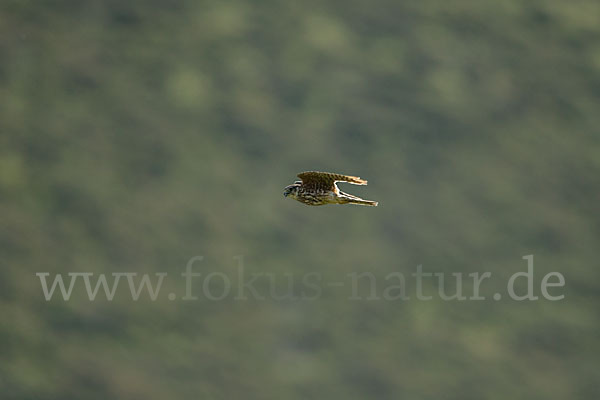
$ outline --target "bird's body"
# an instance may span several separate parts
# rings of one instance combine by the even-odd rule
[[[367,181],[358,177],[318,171],[309,171],[298,174],[301,181],[297,181],[293,184],[288,186],[284,189],[284,196],[292,198],[307,205],[316,206],[330,204],[353,204],[373,206],[378,206],[377,202],[363,199],[340,191],[337,186],[337,182],[346,182],[359,185],[366,185]]]

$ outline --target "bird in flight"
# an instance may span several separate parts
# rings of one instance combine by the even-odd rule
[[[283,193],[285,197],[289,197],[305,204],[315,206],[330,204],[354,204],[370,206],[377,206],[378,202],[363,199],[340,191],[337,186],[337,182],[346,182],[358,185],[367,185],[367,181],[354,176],[350,176],[326,172],[308,171],[296,175],[302,180],[294,182],[292,185],[286,186]]]

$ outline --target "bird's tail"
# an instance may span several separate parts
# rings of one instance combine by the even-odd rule
[[[369,200],[365,200],[356,196],[350,195],[346,193],[342,192],[340,193],[341,197],[341,203],[344,204],[352,204],[368,206],[377,206],[379,202]]]
[[[349,202],[349,204],[353,204],[369,206],[378,206],[378,202],[374,201],[366,200],[362,200],[362,199],[360,200],[353,200]]]

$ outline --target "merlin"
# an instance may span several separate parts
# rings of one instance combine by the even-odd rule
[[[337,186],[337,182],[346,182],[358,185],[366,185],[367,181],[354,176],[350,176],[326,172],[308,171],[296,175],[302,180],[295,182],[285,188],[283,193],[285,197],[289,197],[307,205],[316,206],[330,204],[354,204],[370,206],[377,206],[378,202],[363,199],[340,191]]]

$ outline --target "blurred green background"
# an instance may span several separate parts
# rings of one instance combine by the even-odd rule
[[[126,1],[3,1],[0,5],[0,389],[2,399],[505,399],[590,399],[598,397],[600,338],[599,289],[600,195],[600,3],[596,1],[435,1]],[[283,278],[318,271],[326,282],[343,280],[347,273],[370,271],[381,280],[395,270],[409,276],[420,263],[427,272],[492,272],[494,278],[482,286],[484,295],[504,290],[509,276],[525,269],[526,254],[535,254],[535,293],[544,274],[559,270],[566,278],[563,301],[422,301],[348,300],[348,288],[327,288],[317,300],[225,300],[169,301],[165,293],[183,291],[180,275],[191,256],[205,256],[194,268],[203,273],[218,271],[235,277],[238,255],[243,255],[247,273],[270,273]],[[36,272],[62,273],[169,272],[157,302],[144,295],[135,303],[123,285],[111,303],[101,294],[91,303],[79,285],[70,301],[44,299]],[[357,175],[369,180],[369,187],[345,187],[354,194],[381,202],[378,208],[336,206],[312,208],[282,197],[282,190],[301,171],[314,169]]]

